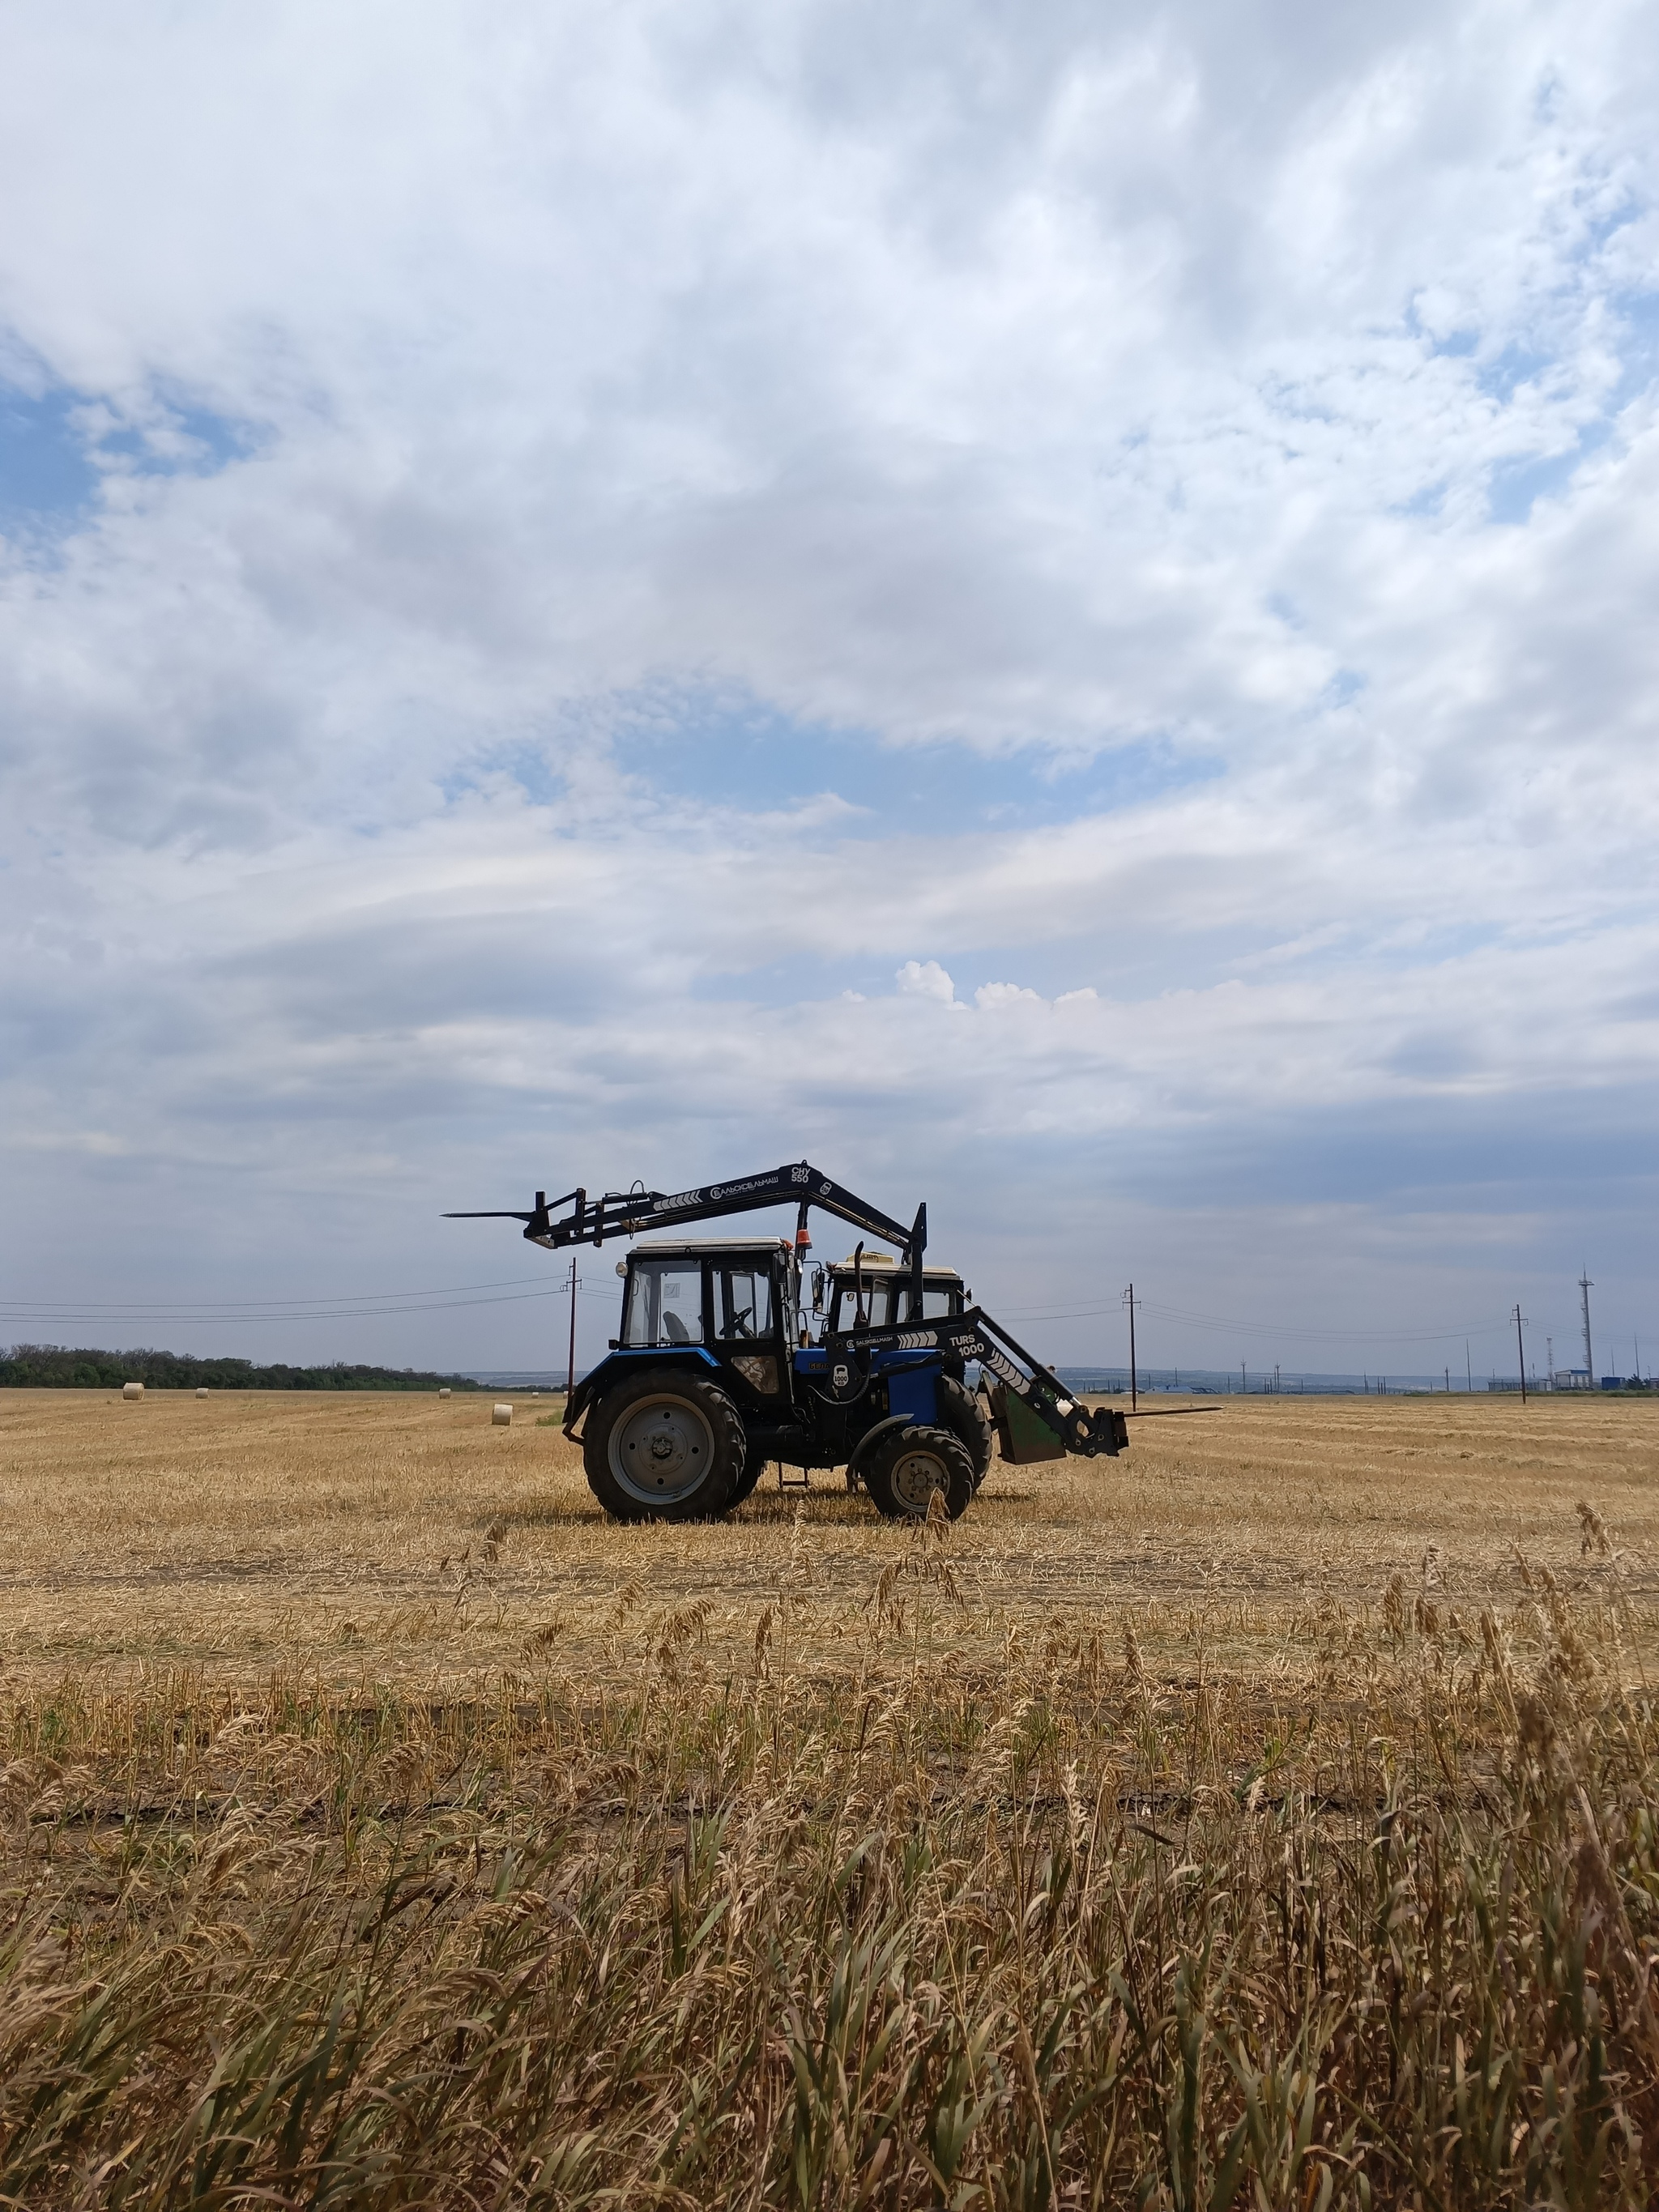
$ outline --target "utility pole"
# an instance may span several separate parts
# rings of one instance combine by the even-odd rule
[[[1587,1387],[1592,1389],[1595,1387],[1595,1366],[1592,1352],[1589,1297],[1589,1289],[1594,1285],[1587,1274],[1587,1268],[1582,1268],[1579,1281],[1582,1301],[1583,1325]]]
[[[1554,1388],[1554,1373],[1553,1346],[1553,1336],[1547,1335],[1547,1388],[1553,1392]]]
[[[1517,1352],[1522,1401],[1524,1407],[1527,1401],[1527,1390],[1524,1348],[1522,1331],[1522,1317],[1518,1302],[1514,1309],[1514,1316],[1517,1334]]]
[[[1466,1338],[1466,1385],[1468,1392],[1472,1395],[1472,1362],[1469,1347],[1469,1341]]]
[[[1241,1395],[1248,1395],[1248,1389],[1246,1364],[1241,1361]]]
[[[567,1407],[574,1387],[574,1365],[577,1288],[578,1283],[576,1255],[572,1253],[569,1288],[570,1304],[567,1399]]]
[[[1449,1366],[1444,1370],[1446,1393],[1450,1395],[1449,1377]]]
[[[1134,1314],[1136,1301],[1132,1282],[1124,1294],[1124,1300],[1127,1307],[1129,1318],[1130,1366],[1132,1412],[1138,1405],[1138,1389]]]

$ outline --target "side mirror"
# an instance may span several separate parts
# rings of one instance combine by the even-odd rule
[[[820,1264],[813,1268],[811,1281],[812,1308],[815,1313],[821,1313],[823,1310],[825,1271]]]

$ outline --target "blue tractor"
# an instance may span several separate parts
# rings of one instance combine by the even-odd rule
[[[993,1433],[1005,1461],[1118,1455],[1128,1443],[1125,1413],[1115,1407],[1089,1408],[975,1304],[956,1272],[926,1265],[927,1208],[907,1228],[802,1162],[760,1175],[670,1194],[639,1188],[591,1200],[581,1188],[550,1205],[539,1191],[530,1211],[448,1216],[520,1219],[526,1239],[552,1249],[657,1232],[617,1264],[624,1285],[621,1328],[605,1360],[578,1383],[566,1407],[564,1432],[581,1446],[588,1482],[599,1503],[617,1520],[704,1520],[725,1515],[750,1495],[768,1462],[802,1468],[838,1468],[890,1518],[927,1515],[936,1495],[953,1519],[967,1510],[991,1462]],[[783,1205],[798,1209],[794,1237],[689,1241],[668,1233],[700,1221]],[[897,1260],[858,1249],[834,1267],[811,1266],[808,1213],[814,1206],[897,1249]]]

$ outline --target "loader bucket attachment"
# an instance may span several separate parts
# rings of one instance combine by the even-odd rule
[[[1097,1408],[1091,1418],[1091,1429],[1098,1442],[1100,1450],[1114,1457],[1127,1448],[1129,1441],[1127,1418],[1120,1409],[1114,1407]]]
[[[990,1406],[1001,1457],[1006,1463],[1020,1464],[1061,1459],[1066,1455],[1066,1443],[1024,1399],[999,1382],[990,1390]]]

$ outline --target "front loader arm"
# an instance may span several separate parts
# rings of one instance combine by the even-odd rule
[[[1127,1415],[1115,1407],[1088,1407],[1062,1384],[1060,1379],[977,1306],[958,1316],[941,1318],[919,1328],[900,1326],[840,1334],[831,1341],[854,1356],[878,1350],[944,1351],[964,1362],[973,1360],[1020,1398],[1069,1453],[1083,1456],[1116,1455],[1128,1445]]]
[[[1028,1407],[1062,1441],[1068,1453],[1084,1456],[1115,1456],[1129,1444],[1126,1414],[1115,1407],[1087,1407],[1061,1384],[1057,1376],[1014,1344],[998,1326],[975,1310],[979,1347],[971,1355],[1005,1387],[1024,1398]],[[1032,1370],[1026,1376],[1011,1351]],[[1007,1351],[993,1340],[1001,1336]]]
[[[803,1225],[807,1208],[817,1207],[886,1243],[897,1246],[906,1264],[919,1269],[927,1239],[927,1208],[922,1205],[909,1229],[803,1161],[762,1173],[669,1194],[638,1188],[625,1193],[610,1192],[592,1201],[581,1188],[550,1205],[538,1191],[534,1209],[499,1215],[451,1215],[445,1218],[511,1218],[525,1222],[524,1237],[554,1250],[580,1243],[601,1246],[607,1238],[674,1227],[784,1204],[796,1204]],[[571,1211],[555,1218],[558,1208],[568,1206]]]
[[[972,1324],[975,1349],[960,1356],[975,1358],[1006,1389],[1013,1391],[1061,1441],[1069,1453],[1084,1456],[1115,1456],[1129,1444],[1126,1417],[1117,1407],[1088,1407],[1065,1386],[1055,1373],[1031,1354],[980,1308],[973,1308],[960,1318]]]

